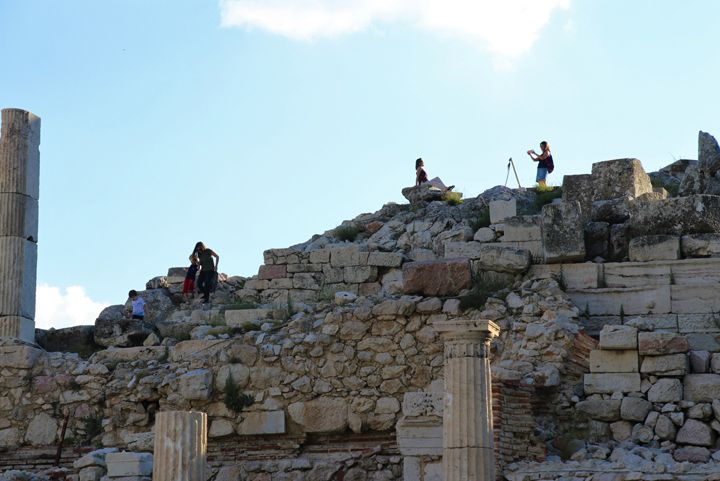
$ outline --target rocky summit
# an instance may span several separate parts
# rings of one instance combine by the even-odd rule
[[[141,294],[152,313],[144,321],[125,319],[126,305],[111,306],[99,313],[95,325],[35,332],[34,343],[3,336],[0,345],[0,480],[149,481],[160,462],[154,442],[162,414],[178,411],[202,412],[208,419],[205,478],[220,481],[439,481],[449,463],[442,433],[474,426],[489,426],[495,466],[476,479],[539,480],[697,480],[720,479],[720,150],[713,136],[700,132],[698,160],[683,160],[648,175],[637,158],[594,163],[590,174],[564,176],[562,188],[536,190],[495,187],[472,199],[446,198],[422,187],[403,189],[409,204],[386,204],[378,212],[362,214],[297,246],[268,249],[256,276],[222,276],[208,306],[181,296],[184,269],[175,267],[149,281]],[[464,342],[469,333],[455,332],[459,344],[449,345],[447,328],[468,320],[487,323],[487,352]],[[487,399],[462,411],[445,412],[453,402],[449,386],[467,386],[485,384]],[[480,370],[453,370],[453,379],[443,379],[447,368],[462,357],[489,359],[490,379],[473,378]]]

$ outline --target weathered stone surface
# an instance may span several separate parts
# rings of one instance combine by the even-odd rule
[[[618,442],[622,442],[627,440],[631,438],[632,432],[633,424],[627,421],[617,421],[610,424],[610,430],[612,434],[613,439]]]
[[[584,233],[585,237],[585,241],[586,257],[589,259],[594,259],[598,257],[605,259],[610,259],[610,224],[606,222],[589,222],[585,224],[585,229]]]
[[[263,265],[259,267],[258,278],[262,280],[268,280],[272,279],[283,278],[287,276],[287,265]]]
[[[579,202],[564,202],[557,204],[548,204],[543,207],[541,213],[541,223],[544,258],[546,263],[571,262],[585,260],[584,222],[581,213]]]
[[[498,200],[490,201],[489,204],[490,222],[493,224],[497,224],[509,218],[517,216],[517,203],[516,199],[511,199],[509,200]]]
[[[587,394],[600,393],[611,394],[615,392],[640,392],[640,375],[637,373],[593,373],[584,375],[584,389]]]
[[[228,327],[241,327],[247,323],[251,323],[256,321],[260,321],[268,318],[271,314],[271,310],[262,308],[258,309],[249,309],[229,310],[225,311],[225,322]]]
[[[41,329],[35,329],[35,335],[36,343],[48,352],[74,352],[86,355],[99,348],[94,341],[94,326],[90,325],[85,325],[66,328],[45,330]]]
[[[560,270],[560,275],[561,279],[564,284],[566,289],[582,289],[597,288],[601,285],[602,273],[602,264],[598,264],[589,262],[574,264],[562,264]]]
[[[720,284],[698,284],[696,285],[689,284],[685,285],[671,285],[671,299],[672,311],[680,314],[693,313],[702,313],[713,314],[720,311]]]
[[[468,242],[446,242],[444,246],[444,257],[448,259],[459,258],[479,259],[481,254],[481,249],[482,243],[473,241]]]
[[[716,438],[716,433],[711,429],[709,425],[695,419],[687,419],[677,433],[676,442],[680,444],[688,444],[696,446],[713,446]]]
[[[590,399],[577,403],[575,406],[578,411],[586,414],[589,418],[602,421],[616,421],[620,419],[620,412],[621,402],[618,400],[606,400]]]
[[[398,267],[402,264],[403,258],[401,254],[390,252],[382,252],[374,251],[369,253],[368,260],[367,262],[368,266],[389,267]]]
[[[610,224],[621,224],[630,218],[630,204],[633,198],[628,196],[618,197],[618,198],[603,200],[597,200],[592,203],[592,213],[591,218],[593,222],[604,222]]]
[[[117,346],[118,347],[133,347],[142,346],[144,341],[155,329],[153,325],[142,320],[130,319],[102,320],[98,319],[95,323],[94,334],[94,340],[96,344],[105,347]]]
[[[105,458],[107,466],[107,472],[109,477],[144,476],[148,476],[152,475],[153,459],[153,455],[149,453],[118,452],[114,453],[108,453]]]
[[[592,165],[592,184],[593,200],[604,200],[627,196],[635,198],[643,194],[652,192],[653,190],[649,176],[645,172],[639,160],[626,158],[597,162]]]
[[[678,379],[662,378],[652,385],[647,394],[648,401],[653,402],[677,402],[683,399],[683,383]]]
[[[652,408],[652,404],[644,399],[633,397],[625,397],[622,401],[620,409],[620,415],[623,420],[643,422]]]
[[[665,235],[648,235],[633,238],[629,244],[628,256],[631,262],[644,262],[658,260],[676,260],[680,258],[680,240],[679,236]]]
[[[631,438],[635,443],[646,444],[651,442],[653,438],[654,433],[651,427],[640,424],[634,424],[632,431]]]
[[[411,204],[415,204],[437,200],[442,200],[444,191],[435,187],[428,183],[426,183],[419,186],[407,187],[402,189],[401,193]]]
[[[595,373],[615,373],[630,372],[628,373],[638,372],[639,366],[638,354],[637,350],[592,350],[590,354],[589,362],[590,372]]]
[[[139,360],[147,361],[152,360],[157,360],[167,355],[165,346],[153,346],[149,347],[141,346],[143,347],[123,348],[111,348],[94,353],[90,358],[91,362],[98,363],[110,363],[127,362]]]
[[[690,374],[685,376],[683,380],[684,392],[684,399],[688,401],[701,402],[711,402],[716,399],[720,399],[720,375],[716,374]]]
[[[526,272],[529,267],[531,259],[529,251],[513,247],[494,244],[480,244],[480,255],[478,264],[480,269],[498,272],[503,272],[511,274],[517,274]]]
[[[9,345],[7,346],[0,346],[0,367],[4,368],[25,369],[30,369],[41,357],[45,356],[45,352],[43,350],[24,345]]]
[[[407,456],[438,456],[442,455],[443,438],[442,420],[435,417],[423,417],[419,418],[402,418],[397,424],[396,428],[398,447],[402,455]]]
[[[243,435],[278,434],[282,434],[286,432],[285,417],[284,411],[280,410],[274,411],[263,411],[243,413],[243,419],[237,429],[238,434]]]
[[[638,333],[638,348],[640,355],[645,355],[654,356],[678,353],[686,353],[689,349],[689,344],[686,338],[682,335],[671,333],[645,332]]]
[[[675,235],[702,233],[720,233],[720,196],[708,195],[694,195],[692,196],[671,198],[650,202],[636,202],[633,207],[633,214],[627,222],[630,238],[644,235],[664,234]]]
[[[37,244],[19,237],[7,236],[0,236],[0,279],[0,316],[15,316],[33,320],[35,316],[35,302],[37,251]]]
[[[494,230],[488,227],[480,227],[475,233],[472,240],[479,242],[491,242],[495,240],[496,234]]]
[[[28,426],[25,436],[25,442],[35,446],[41,446],[50,445],[54,443],[56,436],[58,425],[54,418],[43,412],[41,412],[35,416]]]
[[[630,237],[629,226],[627,222],[622,224],[614,224],[610,225],[609,255],[609,259],[613,261],[619,262],[627,260],[628,254],[628,249]]]
[[[248,382],[250,372],[248,367],[242,364],[229,364],[220,367],[215,378],[215,387],[219,393],[225,391],[225,386],[230,376],[231,376],[232,380],[237,386],[241,388],[246,386]]]
[[[367,261],[369,257],[369,253],[356,244],[348,244],[346,245],[342,245],[329,247],[330,253],[330,265],[333,267],[343,267],[362,266],[367,265]]]
[[[654,356],[645,356],[643,359],[640,371],[642,373],[657,375],[672,376],[678,376],[687,374],[688,362],[686,354],[670,354],[672,355]]]
[[[212,372],[207,369],[197,369],[186,373],[178,377],[178,389],[180,393],[185,399],[192,400],[205,400],[209,399],[212,392]]]
[[[302,426],[305,432],[315,433],[316,432],[342,432],[348,427],[348,406],[346,400],[342,398],[321,397],[307,402],[296,402],[288,406],[288,413],[292,421]]]
[[[707,233],[705,234],[693,234],[683,235],[681,238],[681,253],[683,257],[720,257],[720,234],[716,233]]]
[[[711,354],[709,351],[701,350],[691,350],[689,353],[689,357],[690,373],[710,373],[710,366]]]
[[[638,334],[637,329],[633,327],[620,325],[606,325],[600,332],[599,348],[605,350],[636,350]]]
[[[562,192],[562,202],[573,202],[578,201],[581,213],[584,220],[589,220],[591,213],[593,191],[593,187],[591,175],[587,174],[582,174],[578,175],[566,175],[563,177]]]
[[[508,218],[504,220],[504,229],[502,241],[542,241],[542,234],[540,222],[540,216],[534,215],[521,215]]]
[[[654,429],[657,436],[662,440],[674,440],[676,435],[676,428],[673,422],[668,417],[664,415],[659,415],[654,428]]]
[[[673,459],[678,462],[703,463],[707,463],[710,459],[710,452],[706,447],[692,446],[688,446],[686,447],[681,447],[673,451]]]
[[[411,262],[403,264],[402,275],[404,284],[403,291],[408,294],[423,294],[427,296],[438,296],[456,295],[461,291],[470,287],[471,283],[471,270],[469,261],[465,259],[449,259],[440,261],[429,261]]]

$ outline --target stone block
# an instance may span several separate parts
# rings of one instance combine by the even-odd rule
[[[442,419],[435,417],[424,417],[422,418],[401,418],[396,425],[396,430],[397,442],[400,453],[404,456],[441,456],[443,449]]]
[[[369,253],[361,250],[359,245],[355,244],[348,244],[335,247],[329,247],[330,255],[330,265],[333,267],[342,267],[361,266],[366,265],[369,257]]]
[[[627,196],[635,198],[643,194],[653,192],[653,188],[649,177],[644,170],[641,163],[638,159],[625,158],[599,162],[592,164],[592,186],[593,200],[604,200]]]
[[[491,242],[496,240],[496,234],[494,230],[488,227],[480,227],[475,233],[472,240],[479,242]]]
[[[271,309],[239,309],[237,310],[229,310],[225,311],[225,322],[228,327],[241,327],[247,323],[250,323],[267,319],[271,313]]]
[[[243,435],[278,434],[286,434],[285,413],[281,409],[274,411],[243,412],[242,416],[243,418],[237,429],[238,434]]]
[[[583,289],[598,288],[602,283],[602,279],[603,265],[595,263],[589,263],[567,264],[561,264],[560,275],[566,289]]]
[[[41,119],[29,112],[18,109],[2,109],[2,131],[0,135],[0,173],[0,192],[21,194],[39,200],[39,181],[40,155],[39,151]]]
[[[232,377],[232,381],[237,386],[241,388],[245,387],[249,380],[250,371],[248,367],[243,364],[235,363],[237,364],[227,364],[223,365],[218,369],[214,384],[215,388],[218,392],[225,392],[225,388],[228,378]]]
[[[153,455],[149,453],[121,452],[107,453],[105,459],[107,466],[107,475],[112,478],[115,477],[140,476],[152,476]]]
[[[659,356],[668,354],[685,353],[689,350],[689,344],[684,336],[673,333],[641,332],[638,335],[638,348],[640,355],[647,356]]]
[[[644,356],[640,371],[642,373],[660,376],[676,376],[685,375],[688,370],[688,360],[686,354],[673,354],[661,356]]]
[[[258,276],[259,280],[268,280],[282,278],[286,277],[288,272],[288,265],[263,265],[259,267]]]
[[[632,197],[626,196],[616,198],[593,201],[592,206],[591,220],[594,222],[604,222],[610,224],[621,224],[628,220],[631,214],[630,205]]]
[[[576,410],[583,413],[591,419],[609,422],[620,420],[620,410],[621,404],[620,400],[589,399],[577,403],[575,406]]]
[[[627,221],[629,237],[658,234],[667,235],[681,235],[701,233],[720,233],[720,196],[710,195],[691,195],[682,197],[676,197],[650,202],[636,202],[633,206],[632,217]]]
[[[497,224],[509,218],[517,216],[517,203],[515,198],[510,200],[495,200],[489,202],[489,211],[491,224]]]
[[[580,204],[576,202],[564,202],[556,204],[548,204],[543,207],[541,213],[541,221],[543,252],[545,263],[573,262],[585,260],[584,223],[580,208]]]
[[[0,236],[0,316],[15,316],[34,320],[35,314],[36,271],[37,261],[37,244],[18,237]]]
[[[624,319],[624,325],[637,328],[640,331],[647,331],[678,333],[678,319],[676,314],[654,314],[652,315],[637,315],[629,316]]]
[[[38,242],[38,200],[28,196],[11,193],[0,192],[0,235],[16,237],[34,242]]]
[[[626,397],[622,399],[622,403],[620,407],[620,415],[623,420],[642,422],[646,419],[646,417],[652,408],[652,404],[644,399],[633,397]]]
[[[403,292],[407,294],[422,294],[428,296],[443,296],[456,295],[461,291],[471,286],[471,271],[470,262],[466,259],[450,259],[446,260],[410,262],[402,265]],[[382,285],[385,286],[385,278]]]
[[[665,235],[648,235],[633,238],[629,243],[628,254],[631,262],[643,262],[659,260],[676,260],[680,258],[680,240],[679,236]]]
[[[629,232],[629,227],[627,223],[622,224],[611,224],[610,227],[609,254],[609,260],[614,261],[626,261],[628,256]]]
[[[95,321],[94,338],[95,343],[101,346],[106,347],[116,346],[119,347],[132,347],[141,346],[146,338],[156,330],[151,323],[142,320],[134,319],[126,319],[108,320],[98,319]]]
[[[359,266],[355,267],[344,267],[344,282],[350,284],[359,284],[369,282],[373,282],[377,280],[378,271],[377,267],[371,266]]]
[[[603,350],[637,350],[637,329],[633,327],[620,325],[607,325],[602,328],[599,337],[599,348]]]
[[[208,369],[195,369],[179,376],[177,380],[179,393],[185,400],[208,400],[212,393],[212,372]]]
[[[430,416],[435,416],[442,417],[443,413],[443,396],[430,392],[420,391],[418,392],[408,392],[404,394],[402,406],[402,414],[409,417]]]
[[[16,338],[29,343],[35,343],[35,324],[33,320],[18,316],[0,316],[0,338],[4,337],[11,338]],[[65,353],[70,349],[64,349]]]
[[[592,373],[584,375],[584,388],[586,394],[593,394],[598,393],[603,394],[611,394],[617,392],[640,392],[640,375],[637,373]]]
[[[586,257],[589,259],[594,259],[599,256],[607,261],[610,257],[610,224],[606,222],[587,222],[585,226],[584,234],[585,240]]]
[[[429,183],[425,183],[418,186],[408,187],[402,189],[401,192],[404,197],[412,204],[417,204],[439,200],[443,200],[444,191],[436,187]]]
[[[620,315],[621,311],[625,315],[664,314],[671,312],[670,305],[670,286],[659,286],[647,288],[611,288],[589,289],[568,290],[567,294],[578,308],[589,315]]]
[[[712,352],[720,352],[720,335],[714,334],[711,335],[706,333],[688,333],[684,335],[688,341],[691,350],[706,350]]]
[[[481,247],[485,244],[473,241],[467,242],[461,242],[449,241],[444,243],[444,257],[448,259],[457,258],[479,259],[481,254]]]
[[[54,418],[43,412],[39,412],[28,425],[25,435],[25,442],[34,446],[45,446],[54,444],[57,435],[58,425],[57,421]]]
[[[689,374],[684,377],[683,383],[684,389],[684,399],[688,401],[701,402],[711,402],[716,399],[720,399],[720,375],[716,374]]]
[[[671,303],[672,311],[680,314],[689,313],[705,313],[712,314],[720,311],[720,284],[700,284],[694,285],[689,284],[685,285],[671,285]]]
[[[681,428],[677,431],[676,442],[679,444],[688,444],[696,446],[714,446],[717,435],[709,425],[695,419],[687,419]]]
[[[504,222],[504,232],[501,241],[516,241],[520,242],[531,241],[542,241],[542,233],[540,224],[540,216],[534,215],[523,215],[507,218]]]
[[[683,383],[678,379],[666,378],[662,378],[655,382],[648,391],[647,396],[648,401],[660,403],[670,403],[677,402],[683,399]]]
[[[501,241],[500,245],[513,247],[516,248],[526,250],[530,253],[532,262],[538,264],[542,264],[544,261],[544,257],[542,245],[542,241]]]
[[[346,400],[342,398],[322,397],[305,402],[296,402],[288,406],[288,413],[292,421],[300,425],[305,432],[311,433],[322,432],[326,433],[335,432],[344,432],[348,425],[348,405]]]
[[[710,313],[712,314],[678,314],[678,331],[681,333],[720,333],[720,315]]]
[[[230,435],[235,433],[235,429],[232,422],[226,419],[219,418],[212,420],[208,432],[208,438],[214,438],[221,437]]]
[[[309,252],[309,259],[310,263],[315,264],[325,264],[330,262],[330,251],[327,249],[319,249],[315,250]]]
[[[594,350],[590,352],[589,363],[590,373],[634,373],[639,372],[639,360],[637,350]]]
[[[586,221],[590,218],[593,192],[593,187],[591,175],[587,174],[582,174],[578,175],[566,175],[563,177],[562,192],[562,202],[573,202],[577,201],[579,203],[581,212],[584,220]]]
[[[39,359],[46,355],[45,351],[25,345],[9,345],[7,346],[0,346],[0,368],[25,369],[31,369]]]
[[[690,372],[698,374],[703,373],[710,373],[710,367],[711,353],[707,351],[701,350],[691,350],[689,353],[689,358]]]
[[[141,346],[143,347],[119,348],[111,348],[94,353],[91,358],[92,362],[97,363],[111,363],[128,362],[140,360],[145,361],[158,360],[166,356],[166,346]]]
[[[608,263],[604,264],[604,283],[606,287],[611,288],[642,287],[669,285],[671,284],[671,268],[667,263],[661,262],[635,263],[631,262],[623,262],[619,263]]]
[[[522,249],[501,245],[497,243],[491,244],[480,244],[480,255],[478,264],[480,269],[497,272],[502,272],[512,274],[520,274],[526,272],[530,265],[531,259],[529,251]]]
[[[398,253],[374,251],[369,253],[367,264],[370,266],[385,267],[399,267],[402,263],[403,259],[402,255]]]
[[[720,233],[705,233],[703,234],[690,234],[681,236],[681,253],[683,257],[694,258],[720,257]]]
[[[170,355],[171,362],[198,361],[208,362],[210,359],[217,358],[227,345],[227,341],[221,340],[191,340],[179,342],[171,348]]]

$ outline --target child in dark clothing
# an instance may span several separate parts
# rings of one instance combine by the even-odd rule
[[[188,268],[184,282],[182,294],[186,301],[189,300],[195,288],[195,280],[199,265],[199,263],[196,256],[192,255],[189,257],[191,264]]]

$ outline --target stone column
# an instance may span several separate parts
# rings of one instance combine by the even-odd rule
[[[156,413],[155,428],[153,470],[152,481],[206,481],[205,473],[207,450],[207,414],[200,412],[169,411]]]
[[[34,343],[34,328],[38,227],[39,168],[40,118],[29,112],[17,109],[5,109],[1,111],[2,127],[0,134],[0,337],[13,337]]]
[[[489,341],[499,333],[499,327],[490,320],[463,320],[434,322],[433,328],[440,333],[444,342],[444,376],[445,386],[443,424],[443,463],[444,481],[495,481],[495,461],[493,443],[493,424],[491,398],[491,378],[489,360]]]

